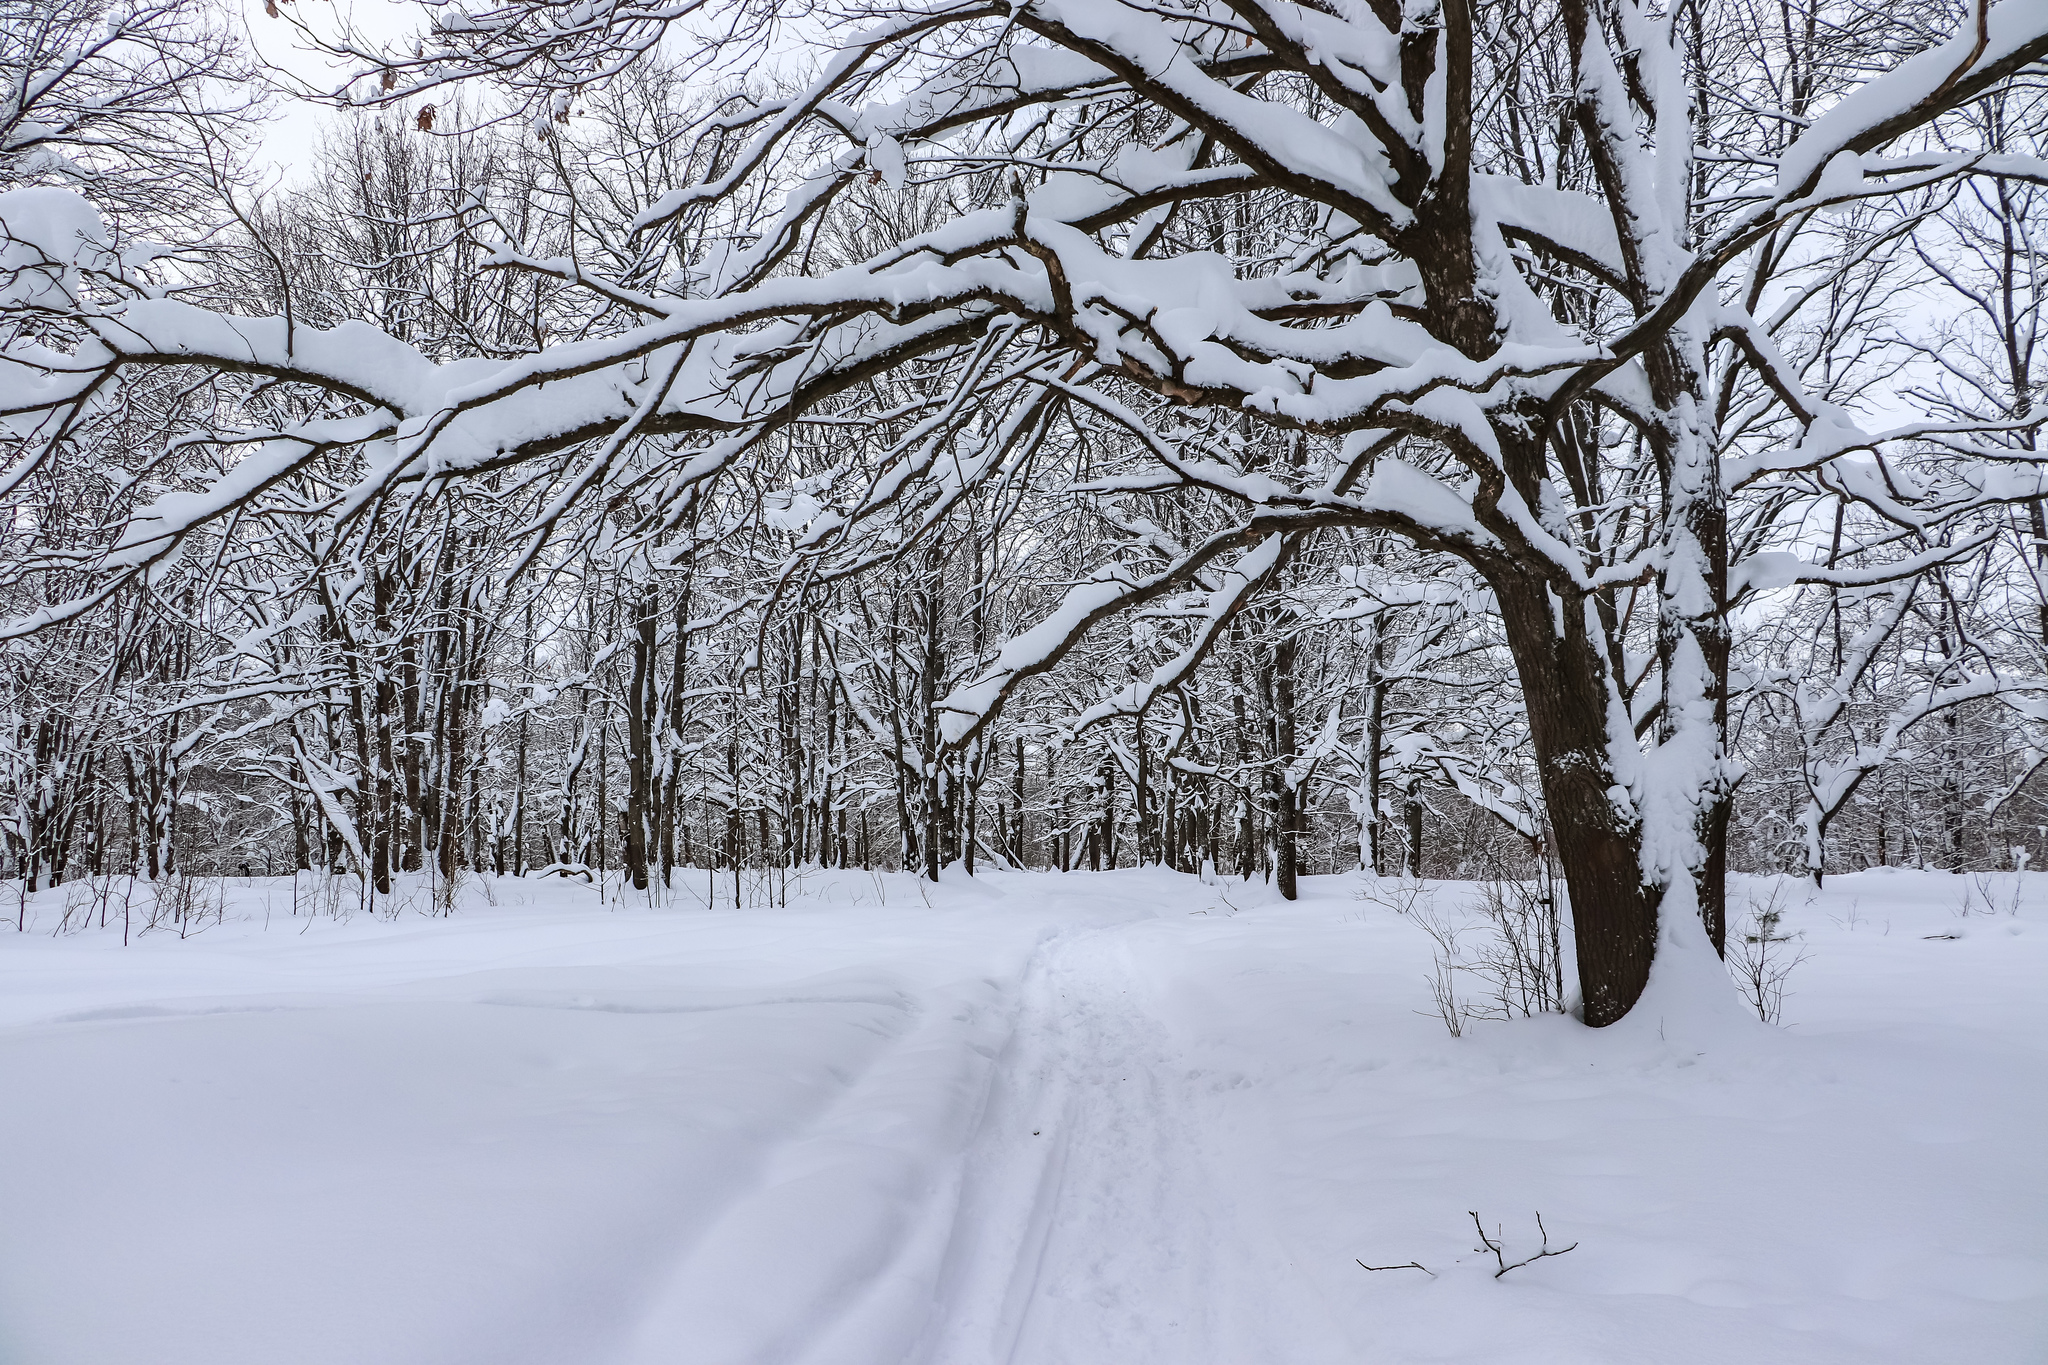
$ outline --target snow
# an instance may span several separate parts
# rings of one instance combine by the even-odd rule
[[[1826,192],[1821,187],[1808,191],[1805,186],[1821,177],[1840,151],[1937,97],[1940,92],[1975,72],[1997,67],[2048,34],[2048,17],[2037,4],[2016,3],[1995,4],[1984,0],[1946,41],[1909,56],[1889,72],[1853,88],[1807,127],[1780,160],[1774,193],[1781,198]]]
[[[895,138],[883,133],[875,133],[867,146],[867,157],[870,167],[880,176],[890,189],[900,191],[906,183],[907,165],[903,150]]]
[[[293,917],[290,880],[233,881],[225,922],[196,934],[54,933],[68,892],[42,892],[0,962],[0,1358],[46,1365],[277,1362],[1015,1362],[1019,1365],[1389,1362],[2035,1362],[2048,1344],[2048,1174],[2035,1151],[2048,1114],[2048,879],[1992,879],[1887,870],[1781,887],[1806,960],[1791,976],[1785,1029],[1742,1023],[1705,1045],[1661,1042],[1653,1029],[1590,1031],[1564,1018],[1474,1023],[1456,1040],[1428,1017],[1426,938],[1354,876],[1310,878],[1293,906],[1252,884],[1146,872],[991,875],[930,886],[899,876],[810,872],[792,880],[788,908],[705,909],[701,872],[661,906],[624,907],[576,881],[501,879],[438,920],[417,888],[391,917]],[[1518,1259],[1536,1252],[1538,1210],[1560,1255],[1495,1278],[1467,1210]],[[1773,889],[1738,878],[1737,901]]]
[[[1471,178],[1474,209],[1507,225],[1537,235],[1552,249],[1570,252],[1593,262],[1611,279],[1626,279],[1627,264],[1611,214],[1592,196],[1545,186],[1527,185],[1499,175],[1476,174]]]
[[[1230,125],[1250,155],[1283,163],[1298,175],[1320,183],[1335,202],[1363,208],[1399,227],[1412,222],[1413,213],[1393,195],[1382,173],[1385,162],[1381,148],[1368,149],[1293,109],[1248,95],[1205,75],[1184,58],[1180,36],[1169,23],[1126,7],[1101,5],[1094,0],[1039,0],[1033,11],[1079,40],[1071,45],[1112,53],[1193,109]]]
[[[0,307],[58,307],[77,291],[77,267],[109,260],[100,216],[81,196],[60,188],[28,187],[0,192]]]

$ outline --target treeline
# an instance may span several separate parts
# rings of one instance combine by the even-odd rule
[[[622,869],[636,887],[686,868],[1010,866],[1062,870],[1151,864],[1260,879],[1359,868],[1447,877],[1522,873],[1544,849],[1522,719],[1480,592],[1387,546],[1336,535],[1301,550],[1272,606],[1246,611],[1188,683],[1142,701],[1133,692],[1172,651],[1173,603],[1100,651],[1067,660],[975,743],[949,754],[940,741],[939,699],[986,659],[990,622],[1028,621],[1041,596],[1022,585],[1059,565],[1060,537],[1007,545],[948,538],[863,582],[775,596],[791,533],[733,536],[720,551],[662,573],[604,568],[580,553],[512,578],[516,549],[469,532],[452,516],[422,536],[415,528],[279,601],[243,582],[203,600],[152,590],[11,653],[8,872],[44,886],[87,873],[363,871],[381,894],[402,871],[589,874]],[[1911,730],[1827,822],[1825,866],[2008,867],[2043,853],[2040,752],[2002,701],[1954,704]],[[1737,731],[1751,773],[1738,796],[1733,848],[1743,871],[1801,869],[1813,816],[1795,707],[1788,697],[1760,689]],[[1867,734],[1944,677],[1949,613],[1927,610],[1851,706]]]
[[[1131,473],[1168,446],[1229,461],[1231,497],[1310,486],[1336,459],[1332,441],[1108,374],[1071,393],[1026,324],[978,317],[942,348],[847,372],[748,429],[744,460],[718,448],[716,424],[635,359],[651,405],[535,441],[516,428],[364,435],[368,391],[268,377],[254,363],[137,367],[51,430],[15,430],[0,547],[0,613],[37,626],[0,646],[0,872],[38,888],[80,875],[341,870],[383,893],[405,873],[622,874],[640,888],[692,869],[1160,866],[1274,880],[1360,867],[1433,876],[1518,875],[1556,850],[1496,595],[1474,567],[1367,518],[1246,539],[1235,563],[1197,553],[1245,516],[1180,465],[1172,479]],[[365,379],[392,338],[442,365],[494,366],[645,326],[675,300],[716,296],[790,185],[730,189],[653,235],[635,224],[671,187],[724,182],[765,92],[702,96],[685,73],[646,60],[535,122],[491,122],[453,103],[341,116],[297,187],[256,198],[234,171],[235,110],[190,125],[169,98],[127,116],[154,134],[84,187],[118,231],[192,243],[149,259],[154,289],[345,349]],[[1737,772],[1726,847],[1737,870],[2008,866],[2047,854],[2041,500],[1980,488],[1909,535],[1872,478],[1854,488],[1818,477],[1738,511],[1727,535],[1756,564],[1731,611],[1727,746]],[[1932,356],[1921,407],[1999,433],[2014,467],[2030,469],[2043,263],[2028,235],[2041,191],[2021,180],[1806,222],[1775,339],[1828,402]],[[1022,181],[972,164],[909,180],[878,143],[831,211],[807,227],[801,270],[865,261],[974,210],[1021,201]],[[1555,470],[1583,508],[1565,526],[1613,564],[1643,549],[1654,474],[1644,441],[1587,417],[1557,442],[1604,471]],[[1240,195],[1184,201],[1147,231],[1156,254],[1221,253],[1256,274],[1332,226],[1314,204]],[[1665,640],[1640,576],[1589,594],[1613,683],[1616,752],[1660,733]],[[1796,437],[1762,379],[1736,365],[1721,384],[1721,452],[1732,461]],[[1059,154],[1105,160],[1168,126],[1142,99],[1112,123],[1081,103]],[[35,264],[9,258],[10,343],[77,346],[90,318],[34,311]],[[2039,96],[2001,92],[1968,113],[2015,150],[2039,144]],[[0,165],[0,189],[79,181],[19,144]],[[176,49],[188,87],[227,75],[233,48],[217,37]],[[747,350],[745,327],[718,339],[742,388],[797,353]],[[1460,464],[1420,437],[1386,451],[1454,488]],[[1580,285],[1530,266],[1564,322],[1592,324]],[[1945,449],[1930,437],[1883,470],[1938,485]],[[1897,300],[1950,295],[1918,331]],[[1826,569],[1768,581],[1772,553]],[[535,404],[591,402],[585,390],[540,386]],[[1089,615],[1089,584],[1114,585],[1116,610]]]

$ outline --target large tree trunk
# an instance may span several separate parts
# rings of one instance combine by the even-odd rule
[[[1620,803],[1626,800],[1609,758],[1608,714],[1610,690],[1605,659],[1588,634],[1585,598],[1558,600],[1539,578],[1504,575],[1493,582],[1506,634],[1520,674],[1543,791],[1571,901],[1585,1023],[1599,1028],[1620,1019],[1632,1008],[1646,987],[1657,940],[1659,892],[1643,875],[1640,821]]]

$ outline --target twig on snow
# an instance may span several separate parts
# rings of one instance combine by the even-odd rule
[[[1476,1211],[1468,1211],[1482,1240],[1483,1246],[1474,1250],[1490,1251],[1495,1257],[1499,1267],[1494,1278],[1501,1278],[1510,1270],[1523,1267],[1543,1258],[1562,1255],[1576,1248],[1576,1242],[1564,1248],[1553,1250],[1548,1247],[1547,1229],[1544,1225],[1539,1211],[1535,1214],[1542,1237],[1542,1249],[1533,1256],[1512,1264],[1505,1262],[1502,1243],[1496,1241],[1485,1233]]]

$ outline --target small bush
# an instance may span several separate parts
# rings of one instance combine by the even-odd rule
[[[1762,902],[1752,893],[1746,897],[1746,913],[1727,946],[1726,962],[1745,999],[1765,1024],[1781,1023],[1786,979],[1807,955],[1796,937],[1783,931],[1782,919],[1786,908],[1784,885],[1778,884]]]

